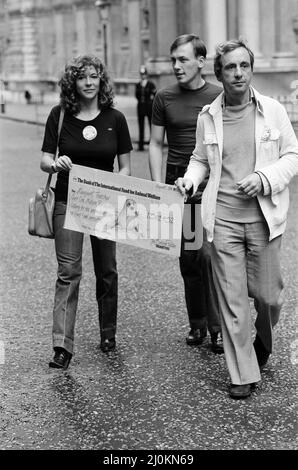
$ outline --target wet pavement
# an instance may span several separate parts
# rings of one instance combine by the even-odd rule
[[[223,356],[214,355],[207,344],[201,348],[186,346],[185,339],[188,329],[182,283],[177,260],[167,256],[118,244],[119,304],[117,347],[115,352],[104,354],[100,351],[94,278],[89,239],[85,239],[81,288],[76,329],[75,354],[68,370],[63,372],[47,368],[51,356],[51,325],[56,264],[52,240],[38,239],[27,234],[28,199],[47,177],[39,169],[42,127],[1,119],[0,124],[1,231],[0,236],[1,264],[0,288],[1,292],[0,315],[0,450],[126,450],[297,450],[297,328],[298,178],[291,183],[291,203],[287,230],[283,240],[282,259],[283,276],[286,286],[286,299],[280,321],[275,331],[276,337],[275,350],[262,375],[262,381],[249,399],[241,401],[230,400],[227,392],[229,380]],[[133,176],[149,178],[147,152],[132,152]]]

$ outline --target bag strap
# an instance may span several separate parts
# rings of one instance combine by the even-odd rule
[[[54,161],[56,160],[59,152],[59,140],[63,122],[65,112],[63,108],[61,108],[59,118],[58,126],[57,143],[56,151]],[[47,199],[49,189],[52,177],[52,174],[49,174],[46,185],[44,191],[42,195],[45,198],[43,199]]]

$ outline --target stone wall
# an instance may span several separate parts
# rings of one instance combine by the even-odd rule
[[[294,30],[298,33],[298,0],[113,0],[97,2],[93,0],[0,0],[0,78],[5,81],[10,89],[19,90],[28,88],[35,93],[55,91],[57,81],[66,62],[73,56],[89,52],[97,54],[105,61],[118,93],[133,94],[135,84],[139,77],[139,66],[145,62],[150,74],[159,88],[175,81],[169,59],[169,48],[176,36],[189,32],[199,34],[207,45],[208,57],[205,73],[207,78],[214,82],[212,63],[215,45],[223,40],[241,35],[247,39],[256,56],[254,81],[257,87],[269,94],[289,95],[298,73],[298,46]]]

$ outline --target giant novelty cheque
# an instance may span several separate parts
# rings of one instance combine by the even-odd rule
[[[78,165],[73,165],[69,175],[68,199],[66,216],[64,228],[127,244],[178,257],[180,253],[183,211],[184,207],[184,198],[175,186],[99,170]]]

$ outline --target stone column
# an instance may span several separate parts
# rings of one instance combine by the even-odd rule
[[[26,13],[22,15],[22,22],[23,42],[22,46],[24,61],[24,74],[23,79],[32,80],[39,78],[38,72],[37,51],[37,40],[35,19],[31,11],[31,14],[26,14]]]
[[[256,59],[261,58],[260,37],[260,7],[259,0],[239,0],[239,35],[245,38],[248,42],[249,47],[251,48],[254,53]]]
[[[54,83],[57,79],[58,72],[55,65],[55,32],[53,28],[53,21],[54,15],[50,5],[45,8],[38,13],[37,26],[37,34],[39,46],[38,49],[39,58],[38,58],[40,77],[41,79],[52,80]]]
[[[273,55],[274,61],[276,65],[290,65],[298,62],[294,52],[295,44],[295,35],[293,29],[293,16],[297,10],[297,0],[286,0],[288,1],[275,0],[275,26],[276,30],[275,39],[275,52]]]
[[[155,18],[152,18],[151,24],[155,21],[156,43],[156,55],[161,56],[169,56],[169,48],[171,44],[177,35],[176,16],[176,3],[172,0],[156,0],[152,2],[155,3]]]
[[[9,35],[10,41],[8,45],[7,57],[6,68],[6,75],[9,80],[13,80],[18,79],[23,76],[24,72],[24,61],[22,43],[23,43],[22,24],[22,18],[19,11],[13,15],[10,15],[9,22]]]
[[[73,55],[83,54],[87,49],[88,51],[87,40],[88,24],[86,18],[85,11],[83,8],[73,5],[73,16],[75,35],[73,43]],[[94,7],[93,15],[97,18],[95,9]],[[96,37],[97,40],[97,34]]]
[[[129,0],[128,5],[127,22],[130,38],[129,48],[129,52],[130,58],[128,57],[130,65],[126,73],[133,72],[134,78],[139,79],[139,67],[141,64],[141,27],[140,6],[138,0]]]
[[[170,47],[172,43],[177,36],[177,8],[176,1],[172,0],[151,0],[149,3],[150,25],[149,23],[150,35],[150,58],[147,64],[149,74],[153,76],[158,88],[164,86],[168,81],[167,76],[172,74],[172,69],[169,58],[170,52]]]
[[[205,35],[204,37],[208,53],[208,57],[213,57],[215,53],[215,48],[217,44],[226,40],[227,38],[227,19],[226,0],[205,0],[205,23],[206,21]]]
[[[275,0],[262,0],[260,3],[260,41],[262,53],[266,61],[270,63],[273,53],[274,55],[275,49],[274,39],[275,37],[275,19],[274,4]]]
[[[206,24],[204,20],[204,13],[205,9],[204,0],[190,0],[189,13],[189,20],[186,26],[189,31],[193,33],[198,35],[206,43]],[[179,16],[183,16],[183,10],[181,10]]]

